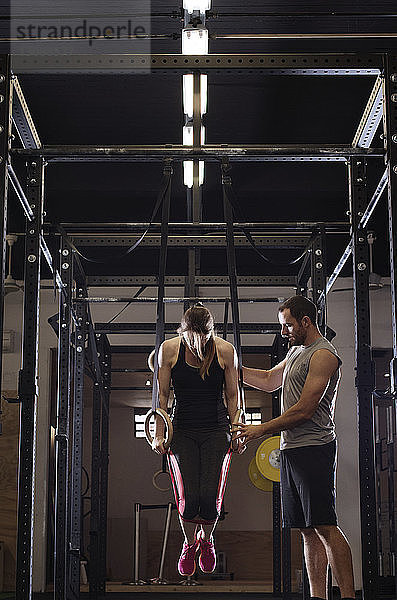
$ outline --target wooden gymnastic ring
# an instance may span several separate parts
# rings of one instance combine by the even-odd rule
[[[239,422],[245,422],[245,415],[243,410],[242,409],[238,409],[236,412],[232,425],[234,425],[238,423]],[[232,430],[232,448],[233,450],[233,445],[234,437],[236,434],[237,433]],[[246,448],[245,444],[244,446],[244,450]]]
[[[242,409],[238,409],[236,412],[232,425],[232,426],[240,422],[244,422],[245,418],[245,417],[244,413]],[[232,433],[234,434],[233,430]]]
[[[151,371],[154,373],[154,364],[155,350],[154,348],[150,354],[149,353],[148,360],[148,365]]]
[[[243,415],[243,413],[242,409],[238,409],[236,412],[233,422],[233,424],[237,424],[241,419]]]
[[[145,421],[145,432],[146,438],[150,446],[152,445],[153,439],[150,433],[149,425],[151,416],[156,415],[160,416],[163,420],[167,428],[167,436],[164,443],[164,447],[167,451],[170,446],[172,440],[173,434],[173,427],[172,422],[167,412],[161,408],[155,408],[157,409],[152,409],[146,414]]]
[[[170,475],[168,473],[161,470],[160,470],[156,472],[155,472],[152,478],[152,483],[155,488],[160,491],[165,492],[170,490],[171,488],[171,486],[167,487],[168,488],[163,488],[158,485],[156,481],[157,477],[161,474],[166,474]]]

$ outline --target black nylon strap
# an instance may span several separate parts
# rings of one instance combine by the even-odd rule
[[[165,331],[165,306],[164,302],[165,292],[165,280],[168,238],[171,192],[171,185],[173,170],[171,160],[166,160],[164,168],[164,172],[169,182],[165,192],[162,207],[161,234],[161,239],[159,263],[158,286],[157,314],[156,317],[156,340],[155,345],[154,368],[152,392],[152,410],[155,411],[159,407],[158,388],[158,355],[160,346],[164,339]]]
[[[236,195],[232,186],[231,171],[230,163],[222,162],[222,182],[223,190],[231,206],[236,219],[241,222],[248,222],[242,211]],[[283,262],[281,261],[275,261],[266,256],[256,245],[251,233],[246,229],[240,226],[240,229],[249,243],[262,260],[270,264],[281,266],[287,266],[297,264],[307,253],[315,237],[315,233],[311,236],[305,249],[298,257],[290,261]]]
[[[242,358],[240,328],[239,309],[237,283],[237,275],[235,251],[234,241],[233,208],[227,192],[227,187],[231,188],[230,168],[228,162],[222,162],[222,178],[223,194],[224,216],[226,224],[226,246],[230,293],[233,327],[234,343],[237,355],[239,368],[239,383],[241,403],[242,410],[245,411],[245,401],[243,383]]]
[[[153,223],[157,213],[170,186],[172,173],[165,167],[163,171],[161,186],[150,217],[150,221],[146,229],[136,242],[124,252],[111,258],[94,259],[86,256],[76,247],[70,239],[69,239],[68,243],[72,250],[85,261],[98,264],[110,264],[116,261],[123,259],[136,249],[148,233]],[[61,226],[56,224],[55,228],[60,232]]]

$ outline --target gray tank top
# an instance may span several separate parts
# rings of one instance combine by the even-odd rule
[[[311,419],[289,430],[282,431],[280,449],[285,449],[305,446],[326,444],[336,439],[334,419],[335,404],[340,375],[340,367],[342,362],[334,346],[326,338],[321,337],[308,346],[292,346],[286,355],[286,364],[283,374],[281,401],[282,413],[298,402],[308,374],[311,357],[318,349],[326,349],[336,356],[339,362],[339,367],[331,378],[318,407]]]

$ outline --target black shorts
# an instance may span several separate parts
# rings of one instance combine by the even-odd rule
[[[280,454],[281,488],[281,496],[283,523],[284,527],[307,528],[323,525],[337,525],[337,519],[335,508],[336,440],[323,445],[307,446],[282,450]]]

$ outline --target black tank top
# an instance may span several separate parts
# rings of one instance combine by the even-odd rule
[[[194,367],[188,364],[185,359],[185,346],[181,339],[176,365],[172,369],[171,374],[174,391],[174,401],[172,418],[174,427],[178,429],[198,429],[202,428],[229,429],[228,413],[223,400],[224,371],[219,364],[216,351],[207,375],[202,380],[198,367]]]

